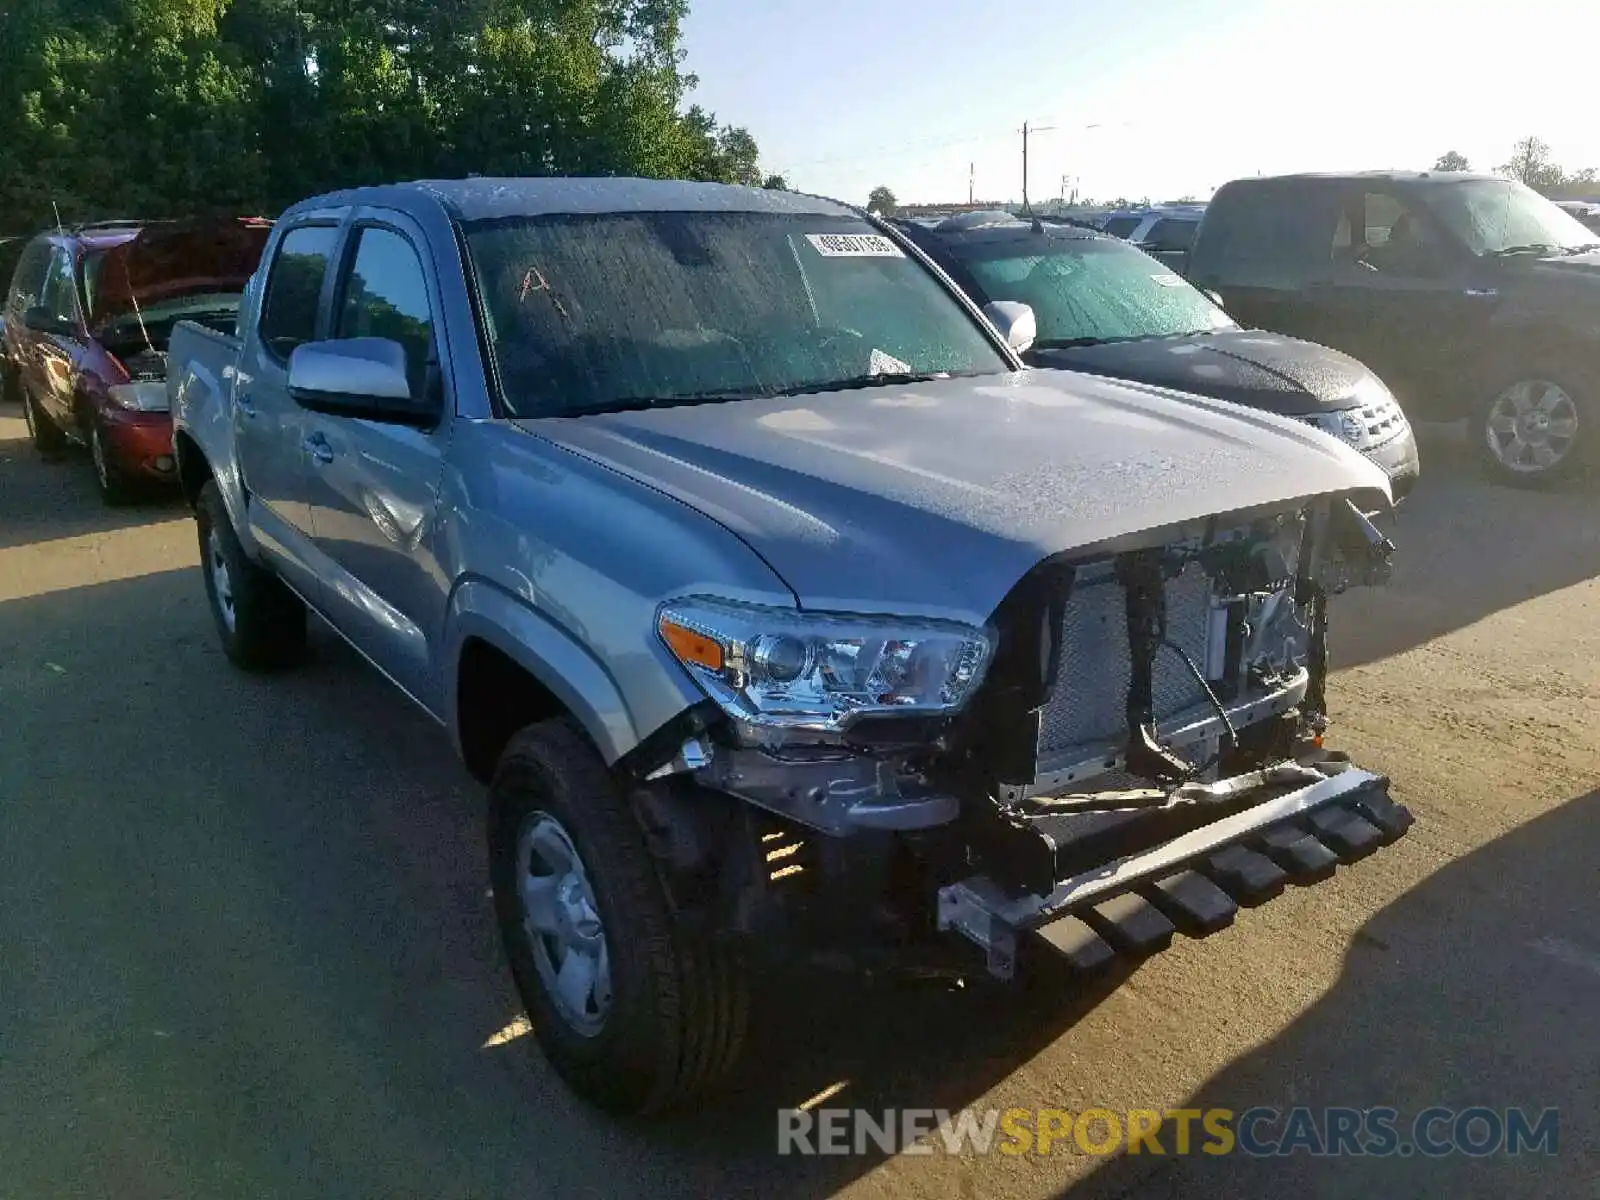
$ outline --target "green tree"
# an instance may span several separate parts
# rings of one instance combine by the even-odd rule
[[[764,179],[761,186],[765,189],[770,190],[789,190],[789,186],[785,177],[781,174],[771,174]]]
[[[894,192],[886,186],[880,185],[872,189],[869,194],[867,207],[869,212],[877,213],[881,215],[892,216],[897,208],[897,201]]]
[[[1451,150],[1438,158],[1432,169],[1439,172],[1466,172],[1471,170],[1470,162],[1466,157],[1455,150]]]
[[[108,215],[157,215],[207,209],[271,212],[314,192],[386,180],[465,174],[628,174],[761,184],[758,147],[750,133],[684,101],[696,81],[680,69],[683,0],[7,0],[0,4],[0,228],[35,228],[49,221],[53,200],[68,220]]]
[[[1549,146],[1537,137],[1529,136],[1516,143],[1511,160],[1496,169],[1500,173],[1521,181],[1530,187],[1542,190],[1557,187],[1564,181],[1565,175],[1562,169],[1551,159]]]

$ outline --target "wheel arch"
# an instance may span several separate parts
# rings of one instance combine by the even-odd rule
[[[564,631],[518,599],[485,581],[471,581],[456,588],[447,618],[448,638],[445,708],[453,739],[471,774],[487,782],[505,745],[522,728],[536,721],[567,715],[581,728],[610,767],[639,742],[639,735],[620,689],[597,658]]]

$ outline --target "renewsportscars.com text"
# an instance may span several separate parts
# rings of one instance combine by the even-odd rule
[[[780,1155],[946,1154],[1048,1155],[1054,1153],[1279,1157],[1301,1154],[1316,1157],[1553,1155],[1558,1152],[1560,1115],[1558,1109],[1428,1107],[1407,1118],[1394,1107],[1261,1107],[1115,1111],[1097,1107],[1077,1112],[1055,1108],[990,1110],[897,1109],[874,1112],[856,1109],[779,1110],[776,1147]]]

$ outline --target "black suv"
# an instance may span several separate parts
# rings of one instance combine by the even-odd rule
[[[1226,184],[1211,202],[1190,256],[1189,275],[1198,286],[1218,291],[1240,321],[1340,348],[1366,362],[1390,384],[1413,418],[1471,418],[1474,439],[1491,470],[1507,482],[1536,483],[1600,466],[1600,236],[1527,187],[1501,178],[1449,173],[1371,173],[1246,179]]]
[[[1411,490],[1420,472],[1417,449],[1407,417],[1381,380],[1359,362],[1336,351],[1277,334],[1241,329],[1215,302],[1151,256],[1112,235],[1066,222],[1021,219],[999,211],[961,214],[929,228],[900,223],[905,236],[935,260],[979,305],[1005,300],[1030,305],[1037,321],[1037,338],[1022,354],[1028,365],[1096,374],[1208,396],[1302,420],[1352,445],[1387,471],[1397,501]]]

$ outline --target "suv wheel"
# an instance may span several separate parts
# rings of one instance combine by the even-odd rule
[[[692,930],[674,913],[637,820],[589,740],[566,719],[533,724],[511,740],[491,785],[490,852],[495,907],[507,955],[538,1042],[555,1069],[577,1093],[616,1113],[641,1113],[667,1108],[720,1081],[736,1064],[748,1020],[748,990],[741,957],[733,945],[701,930]]]
[[[215,480],[206,482],[197,499],[196,514],[203,577],[212,614],[226,654],[236,665],[249,671],[286,667],[298,660],[304,652],[307,634],[305,605],[272,574],[248,558],[237,538]]]
[[[1567,371],[1536,370],[1520,372],[1494,389],[1479,410],[1475,424],[1484,463],[1498,481],[1524,486],[1536,486],[1574,475],[1594,456],[1594,444],[1600,437],[1600,418],[1591,402],[1589,389],[1579,387]]]

